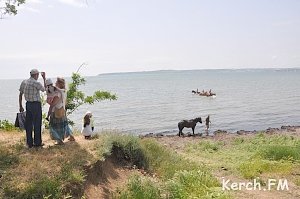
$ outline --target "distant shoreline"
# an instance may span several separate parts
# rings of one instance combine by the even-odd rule
[[[140,71],[132,71],[116,72],[100,73],[97,75],[96,76],[115,75],[131,74],[146,73],[166,72],[175,72],[186,71],[184,72],[193,71],[250,71],[248,70],[253,71],[265,70],[278,71],[282,71],[287,70],[285,71],[296,70],[300,70],[300,66],[298,67],[280,68],[223,68],[205,69],[176,69],[162,70],[158,70]],[[91,76],[89,77],[93,77],[95,76]]]

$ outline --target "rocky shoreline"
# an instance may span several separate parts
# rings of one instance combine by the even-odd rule
[[[224,130],[217,130],[215,131],[211,134],[210,135],[214,136],[218,134],[231,134],[242,135],[249,134],[264,133],[268,134],[284,132],[296,132],[298,128],[299,130],[300,128],[300,126],[297,126],[285,125],[278,128],[272,128],[270,127],[264,130],[256,131],[258,130],[249,131],[243,130],[239,130],[235,132],[231,132]],[[177,134],[173,134],[173,135],[161,133],[149,133],[147,134],[138,136],[141,138],[147,138],[151,137],[155,138],[164,137],[174,137],[179,135]],[[202,133],[193,135],[189,132],[184,134],[183,133],[183,137],[187,137],[196,136],[200,137],[203,135]]]

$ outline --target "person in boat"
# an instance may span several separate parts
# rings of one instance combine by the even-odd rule
[[[209,91],[209,95],[212,95],[211,88]]]

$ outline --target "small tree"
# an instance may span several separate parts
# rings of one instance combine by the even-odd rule
[[[20,5],[25,3],[25,0],[0,0],[0,17],[2,18],[3,15],[16,15],[17,13],[17,7],[20,6]]]
[[[116,95],[106,91],[101,91],[99,90],[94,92],[94,94],[90,96],[85,96],[85,95],[80,89],[79,91],[79,86],[84,85],[86,82],[85,78],[81,77],[81,76],[78,71],[77,72],[72,74],[72,81],[69,85],[69,88],[67,92],[67,99],[66,108],[67,116],[71,114],[81,106],[81,105],[86,104],[93,104],[100,101],[105,100],[116,100],[117,96]],[[69,123],[73,126],[74,122],[69,120]]]

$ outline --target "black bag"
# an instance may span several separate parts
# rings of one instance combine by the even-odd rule
[[[19,114],[18,112],[16,118],[15,123],[15,127],[18,127],[23,130],[25,129],[25,128],[26,112],[20,112]]]

